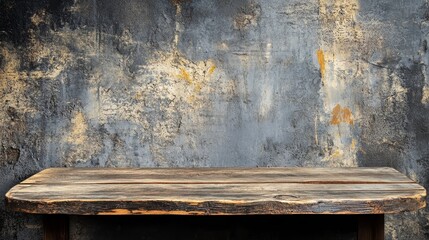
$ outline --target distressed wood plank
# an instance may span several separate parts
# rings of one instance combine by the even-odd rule
[[[24,181],[10,190],[6,195],[7,207],[12,210],[32,213],[94,215],[130,215],[153,214],[196,215],[238,215],[261,214],[382,214],[416,210],[425,206],[425,189],[396,171],[388,168],[339,168],[335,169],[283,168],[257,168],[255,169],[48,169]]]
[[[208,201],[268,201],[273,199],[293,201],[305,199],[308,200],[321,200],[352,199],[373,200],[379,198],[406,197],[413,196],[419,193],[424,193],[424,189],[416,184],[307,184],[285,183],[271,184],[264,183],[260,184],[211,184],[207,185],[199,184],[112,184],[58,185],[54,184],[40,185],[20,184],[13,188],[8,197],[15,199],[28,199],[41,201],[82,200],[104,200],[111,201],[134,200],[142,201],[145,200],[153,200]]]
[[[326,183],[412,183],[413,181],[391,168],[151,168],[117,168],[113,169],[109,168],[49,168],[23,181],[22,183],[62,183],[66,184],[72,182],[73,184],[82,183],[190,183],[200,184],[221,183]]]

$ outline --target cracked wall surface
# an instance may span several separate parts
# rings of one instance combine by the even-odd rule
[[[426,0],[266,0],[171,0],[125,1],[99,0],[23,1],[0,0],[0,194],[4,195],[12,186],[40,170],[50,167],[237,167],[297,166],[308,167],[393,167],[424,186],[429,188],[429,82],[428,77],[429,5]],[[429,239],[428,209],[414,213],[406,213],[386,217],[386,239]],[[39,217],[8,212],[0,204],[0,240],[41,239],[41,221]],[[75,240],[83,226],[79,218],[75,223]]]

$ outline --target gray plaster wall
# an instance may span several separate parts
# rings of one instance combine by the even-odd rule
[[[123,1],[103,0],[0,0],[0,195],[4,195],[12,186],[44,168],[53,167],[251,167],[283,166],[316,167],[382,166],[393,167],[423,185],[429,188],[429,98],[428,61],[429,5],[425,0],[216,0],[129,0]],[[427,208],[415,213],[406,213],[386,217],[386,239],[429,239],[429,218]],[[0,208],[0,239],[41,239],[41,217],[6,212],[2,201]]]

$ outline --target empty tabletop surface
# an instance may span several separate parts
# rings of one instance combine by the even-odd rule
[[[110,215],[172,214],[177,215],[242,215],[265,214],[382,214],[416,210],[425,206],[425,189],[402,174],[391,168],[51,168],[42,171],[25,180],[11,189],[6,195],[7,208],[14,211],[43,214]]]

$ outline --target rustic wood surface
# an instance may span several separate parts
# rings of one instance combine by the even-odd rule
[[[264,214],[382,214],[416,210],[425,206],[425,189],[392,168],[215,168],[173,168],[142,169],[96,168],[51,168],[40,172],[12,188],[6,195],[6,204],[9,209],[28,213],[92,215],[132,215],[155,214],[194,215],[241,215]]]

